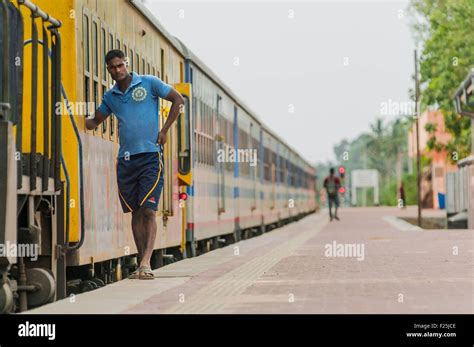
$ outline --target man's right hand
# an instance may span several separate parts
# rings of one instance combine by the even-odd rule
[[[93,114],[87,117],[86,118],[86,129],[91,130],[92,130],[98,127],[107,117],[102,114],[99,110],[95,110],[97,111]]]

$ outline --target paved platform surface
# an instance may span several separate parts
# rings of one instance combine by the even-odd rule
[[[414,216],[417,212],[412,208],[405,209],[379,207],[375,208],[345,208],[340,211],[341,221],[329,222],[326,211],[311,215],[299,221],[257,237],[155,270],[156,279],[151,281],[135,280],[124,280],[93,291],[75,296],[74,300],[66,299],[27,312],[32,313],[115,313],[149,314],[160,313],[241,313],[246,314],[271,313],[474,313],[474,230],[422,230],[398,219],[397,216]],[[426,211],[427,215],[440,215],[435,211]]]

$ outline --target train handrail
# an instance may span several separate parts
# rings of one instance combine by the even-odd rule
[[[82,142],[78,128],[73,116],[69,107],[69,102],[63,85],[61,81],[61,92],[65,101],[67,105],[68,115],[73,126],[74,131],[78,142],[79,160],[79,180],[80,208],[81,232],[81,236],[79,242],[72,246],[69,246],[69,230],[66,236],[66,243],[67,249],[72,250],[78,249],[83,245],[85,237],[85,231],[84,200],[83,167],[83,153]],[[69,207],[69,201],[68,204]]]
[[[474,112],[470,111],[464,109],[462,105],[463,104],[462,99],[463,98],[466,105],[473,106],[471,102],[468,101],[468,96],[467,92],[469,88],[473,85],[474,77],[474,69],[471,70],[465,79],[460,85],[454,95],[454,103],[455,111],[459,114],[463,116],[474,118]]]
[[[2,117],[4,109],[10,110],[10,103],[7,109],[6,104],[8,103],[9,87],[9,75],[8,64],[7,62],[9,58],[9,51],[8,28],[8,10],[6,2],[2,1],[0,2],[1,8],[4,12],[5,20],[0,24],[4,26],[2,31],[4,36],[2,39],[3,47],[1,47],[4,56],[5,62],[1,67],[3,70],[3,75],[2,73],[3,78],[2,85],[3,83],[2,94],[4,95],[0,95],[0,103],[1,101],[0,112],[1,110],[0,118]],[[9,117],[5,116],[4,118],[6,119]]]
[[[30,9],[35,16],[38,17],[42,18],[43,20],[48,22],[52,24],[55,28],[58,28],[62,26],[62,22],[50,16],[29,0],[17,0],[18,5],[22,5]]]

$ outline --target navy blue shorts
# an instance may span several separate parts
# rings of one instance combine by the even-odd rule
[[[164,183],[164,172],[163,153],[161,148],[161,152],[149,152],[132,155],[127,158],[119,158],[117,161],[117,180],[119,197],[122,207],[124,213],[132,212],[137,210],[142,206],[150,208],[157,211],[160,198]]]

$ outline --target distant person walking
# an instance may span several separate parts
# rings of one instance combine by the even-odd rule
[[[403,182],[402,182],[399,189],[399,193],[401,205],[400,207],[402,208],[406,208],[406,203],[405,192]]]
[[[329,176],[326,177],[324,181],[324,187],[327,193],[330,221],[334,219],[339,220],[339,218],[337,215],[337,210],[339,206],[339,196],[338,192],[341,185],[339,178],[334,175],[335,170],[331,167]],[[332,213],[332,207],[334,205],[335,209],[334,218]]]

